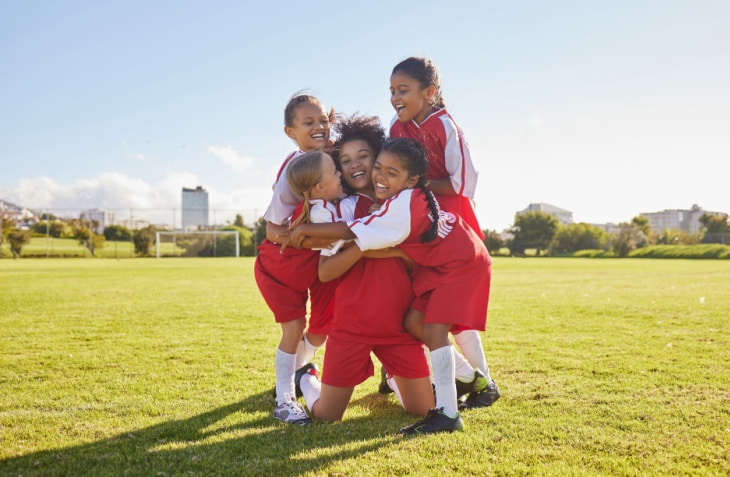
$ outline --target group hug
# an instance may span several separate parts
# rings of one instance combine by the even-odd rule
[[[501,394],[490,374],[479,333],[486,328],[492,261],[472,205],[478,175],[464,135],[444,106],[438,70],[428,58],[410,57],[395,65],[390,75],[390,101],[396,112],[387,134],[378,117],[337,114],[312,95],[298,94],[287,103],[284,114],[285,132],[298,148],[286,158],[278,172],[271,201],[264,215],[268,235],[260,247],[254,267],[257,286],[283,332],[275,356],[274,418],[286,423],[305,425],[316,419],[335,422],[343,418],[355,387],[375,374],[371,353],[381,362],[379,393],[394,393],[405,411],[419,417],[418,421],[399,430],[404,435],[449,432],[465,429],[460,410],[491,406]],[[321,373],[312,362],[315,353],[326,345]]]

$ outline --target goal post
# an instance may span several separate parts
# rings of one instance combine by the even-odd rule
[[[199,236],[212,236],[213,240],[213,251],[217,250],[217,236],[222,235],[235,235],[235,257],[240,257],[240,252],[239,231],[226,231],[216,230],[214,231],[192,231],[188,232],[178,231],[156,231],[156,238],[155,242],[156,246],[156,258],[161,258],[161,239],[164,237],[172,237],[172,242],[174,245],[177,241],[178,237]],[[213,257],[218,255],[214,252]]]

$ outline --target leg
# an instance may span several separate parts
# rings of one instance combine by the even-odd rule
[[[321,384],[321,391],[320,398],[314,403],[310,409],[313,417],[331,422],[342,420],[346,409],[353,393],[355,387],[342,387],[332,386],[325,384]]]
[[[281,323],[282,335],[278,349],[276,351],[275,363],[276,385],[276,397],[277,405],[295,398],[294,376],[295,372],[295,354],[298,344],[301,339],[304,328],[304,318]]]
[[[412,379],[399,376],[393,376],[396,382],[402,399],[403,406],[407,412],[421,416],[425,416],[430,409],[434,408],[435,404],[432,385],[429,377]]]
[[[414,309],[410,309],[407,313],[404,319],[404,327],[408,333],[409,333],[413,336],[419,341],[423,342],[423,332],[424,320],[425,316],[423,312]]]

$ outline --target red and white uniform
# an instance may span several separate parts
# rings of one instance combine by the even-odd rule
[[[403,319],[414,298],[410,277],[403,260],[395,258],[381,259],[361,259],[341,278],[335,294],[334,319],[329,333],[322,374],[322,382],[332,386],[351,387],[360,384],[375,373],[369,353],[374,353],[383,364],[389,373],[409,378],[421,378],[429,375],[429,369],[421,343],[403,329]],[[368,215],[374,201],[364,194],[354,194],[343,199],[338,205],[342,220],[350,220]]]
[[[433,180],[449,178],[452,186],[457,195],[435,195],[443,209],[457,214],[462,217],[483,241],[484,238],[470,200],[474,198],[478,173],[472,161],[468,143],[460,129],[446,109],[442,108],[432,113],[419,125],[413,120],[406,123],[399,121],[396,116],[391,123],[390,132],[390,137],[395,138],[407,137],[417,140],[423,145],[426,151],[429,164],[427,174],[428,180]]]
[[[413,289],[419,300],[427,299],[424,323],[446,323],[469,329],[484,330],[486,325],[491,275],[491,258],[482,241],[458,215],[441,210],[438,219],[438,233],[435,239],[426,243],[421,243],[421,235],[431,227],[432,222],[424,192],[420,189],[405,189],[384,203],[379,210],[367,217],[353,221],[348,224],[357,237],[356,242],[362,250],[379,249],[396,245],[409,255],[417,264],[413,279]]]
[[[277,323],[290,321],[306,317],[306,305],[309,297],[310,303],[309,331],[315,334],[327,334],[332,320],[334,294],[336,283],[321,283],[318,278],[319,253],[315,250],[286,248],[282,254],[279,245],[265,239],[258,248],[259,252],[254,265],[254,272],[257,284],[264,299],[271,310]],[[292,160],[304,153],[297,151],[288,156],[278,172],[272,200],[264,216],[266,220],[279,225],[288,224],[291,217],[297,218],[301,211],[301,199],[294,194],[286,180],[286,168]]]

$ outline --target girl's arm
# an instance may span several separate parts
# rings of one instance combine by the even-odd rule
[[[329,239],[333,242],[339,239],[353,239],[357,237],[344,222],[334,222],[332,223],[306,224],[301,224],[292,230],[282,236],[282,251],[288,246],[292,246],[296,248],[302,248],[302,243],[305,238],[325,238]]]
[[[266,238],[273,243],[281,243],[283,239],[287,235],[288,227],[283,225],[278,225],[271,222],[267,221],[266,232]]]
[[[357,245],[353,244],[335,255],[329,256],[321,256],[319,262],[318,274],[321,282],[327,282],[336,279],[345,273],[364,255]]]
[[[474,197],[478,177],[478,173],[472,161],[469,145],[465,139],[462,132],[449,115],[448,120],[442,120],[442,124],[444,128],[446,137],[446,142],[444,146],[444,155],[445,165],[450,177],[433,181],[429,187],[434,193],[441,194],[449,194],[448,191],[442,191],[440,181],[447,180],[450,182],[452,193],[472,198]]]
[[[431,180],[427,183],[427,188],[435,194],[448,196],[449,195],[458,195],[454,189],[450,178],[441,179]]]

